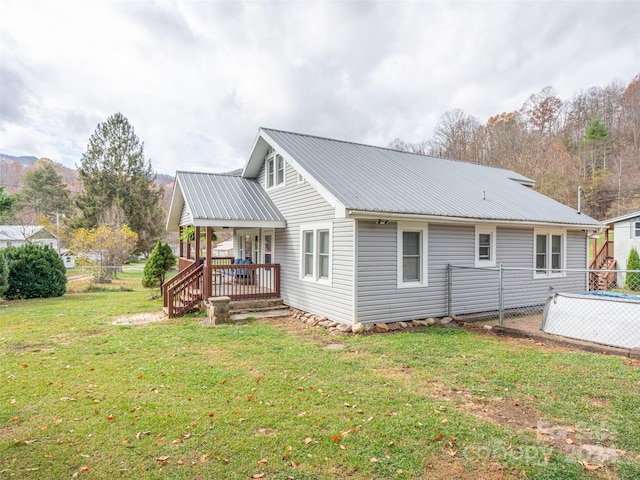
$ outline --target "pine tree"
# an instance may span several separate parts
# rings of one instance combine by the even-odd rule
[[[64,214],[69,214],[71,211],[71,203],[69,193],[63,179],[56,171],[52,161],[48,159],[40,159],[37,163],[37,168],[26,172],[22,178],[25,185],[21,193],[21,202],[23,206],[32,211],[37,215],[45,215],[55,218],[55,213]]]
[[[0,222],[4,222],[12,219],[14,214],[14,208],[17,202],[17,196],[5,193],[3,185],[0,185]]]
[[[627,270],[636,270],[636,272],[627,272],[625,284],[627,288],[631,290],[638,291],[640,290],[640,257],[637,250],[634,248],[632,248],[629,254],[627,265]]]
[[[76,203],[81,213],[75,221],[75,227],[96,228],[102,212],[114,206],[124,210],[126,224],[138,235],[137,252],[145,252],[151,249],[153,239],[158,238],[162,230],[162,222],[163,212],[159,202],[163,191],[155,187],[154,182],[155,177],[150,162],[145,159],[143,143],[138,139],[132,126],[124,115],[118,112],[99,125],[90,138],[87,150],[83,155],[78,171],[85,191],[77,198]]]
[[[158,240],[155,247],[150,256],[146,261],[143,273],[142,284],[145,288],[161,287],[165,280],[166,272],[176,264],[176,259],[169,245],[165,243],[164,245]]]

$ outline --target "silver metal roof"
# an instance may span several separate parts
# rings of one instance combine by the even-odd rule
[[[55,236],[46,231],[43,226],[7,225],[0,225],[0,240],[7,241],[24,241],[32,238],[35,236],[39,236],[55,238]]]
[[[535,182],[512,171],[469,163],[414,154],[383,148],[269,129],[260,129],[265,139],[312,177],[350,211],[408,214],[502,221],[546,223],[600,227],[600,222],[529,188]]]
[[[182,211],[185,206],[189,217],[189,224],[197,226],[218,226],[241,227],[245,226],[280,227],[285,227],[285,219],[255,179],[249,179],[231,175],[177,171],[176,180],[168,220],[168,229],[176,229],[179,224]]]

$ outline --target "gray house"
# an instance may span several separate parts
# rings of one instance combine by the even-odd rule
[[[204,295],[226,294],[236,298],[278,295],[290,306],[348,324],[399,321],[447,314],[447,264],[474,267],[508,266],[531,267],[528,288],[538,303],[548,296],[550,287],[584,291],[587,278],[566,277],[562,269],[587,268],[588,234],[600,228],[600,223],[533,190],[534,181],[511,171],[319,137],[261,128],[244,168],[238,176],[177,171],[167,223],[168,230],[176,231],[188,226],[207,229],[233,228],[234,255],[249,265],[212,266],[208,257],[195,262],[181,244],[181,270],[196,269],[199,262],[204,272]],[[223,289],[224,282],[237,284],[236,290]],[[174,292],[173,299],[187,297]]]

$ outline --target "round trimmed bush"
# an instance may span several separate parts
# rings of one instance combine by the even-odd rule
[[[66,292],[66,271],[63,261],[54,249],[33,244],[26,244],[19,247],[7,247],[4,251],[4,257],[8,266],[8,287],[4,295],[5,299],[47,298],[61,296]]]

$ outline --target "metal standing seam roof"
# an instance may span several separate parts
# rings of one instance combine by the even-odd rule
[[[176,176],[176,181],[179,185],[185,202],[195,224],[200,220],[213,221],[251,221],[284,222],[284,218],[256,180],[222,174],[177,171]]]
[[[438,216],[503,221],[551,223],[600,227],[601,223],[524,185],[534,185],[533,180],[508,170],[452,160],[426,156],[377,147],[263,128],[261,132],[287,154],[349,210],[355,211]]]

